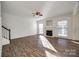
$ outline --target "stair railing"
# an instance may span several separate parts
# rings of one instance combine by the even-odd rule
[[[2,26],[2,37],[6,39],[9,39],[11,42],[11,30],[7,28],[4,26]]]

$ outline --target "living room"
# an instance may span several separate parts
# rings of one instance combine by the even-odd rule
[[[79,23],[78,24],[79,20],[79,2],[77,1],[0,1],[0,34],[1,32],[0,37],[0,51],[1,55],[0,56],[5,57],[78,57],[79,55],[79,25],[78,27]]]

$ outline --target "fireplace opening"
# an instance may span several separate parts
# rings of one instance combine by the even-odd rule
[[[52,30],[46,30],[46,35],[48,36],[52,36]]]

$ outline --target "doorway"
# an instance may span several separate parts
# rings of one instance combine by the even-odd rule
[[[44,24],[40,23],[38,25],[38,34],[42,34],[41,35],[44,33],[43,30],[43,25]]]

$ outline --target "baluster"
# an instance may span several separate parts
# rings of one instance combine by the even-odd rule
[[[9,28],[9,40],[11,40],[11,30]]]
[[[7,39],[9,39],[9,31],[7,31]]]
[[[4,28],[4,36],[6,39],[6,30]]]
[[[5,29],[3,29],[3,36],[5,39]]]
[[[2,37],[5,37],[3,35],[3,31],[4,29],[2,27]]]
[[[6,29],[5,31],[5,39],[6,37]]]
[[[2,37],[10,40],[11,42],[11,32],[10,34],[11,30],[6,28],[7,27],[2,26]]]

